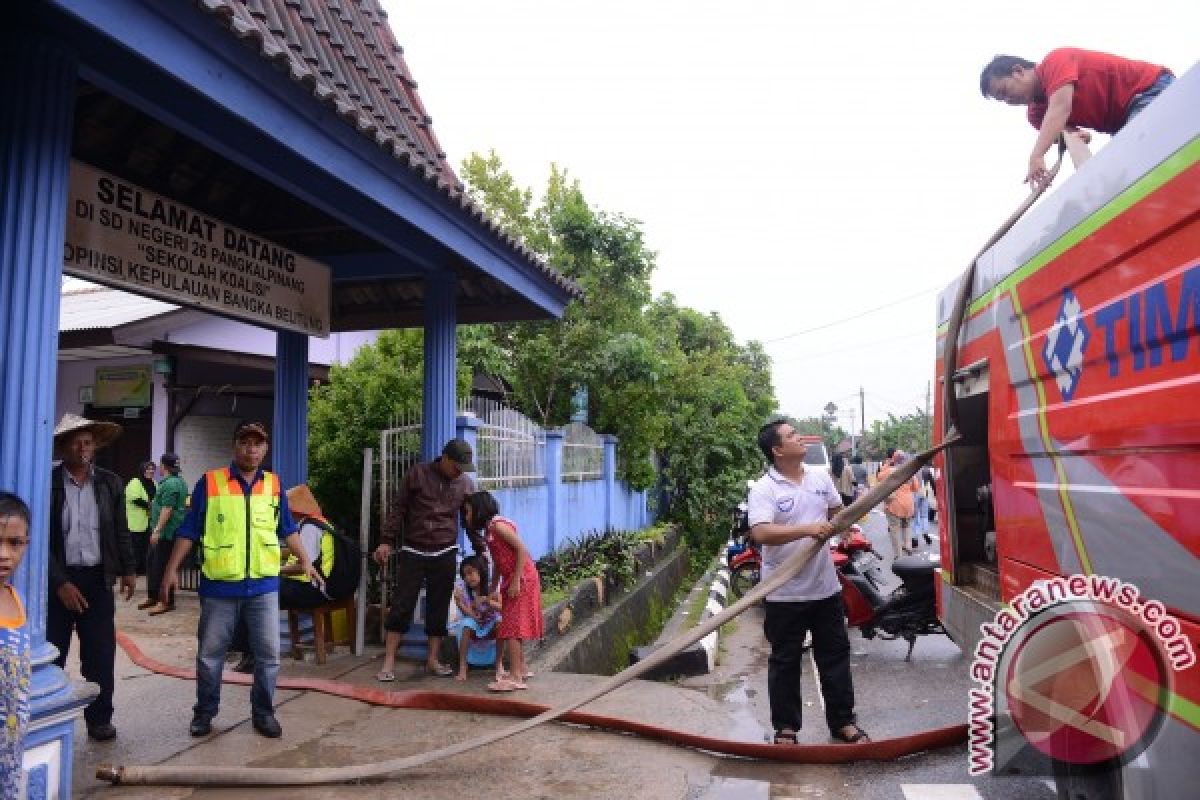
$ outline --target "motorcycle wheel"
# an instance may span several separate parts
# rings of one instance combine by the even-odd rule
[[[753,563],[748,563],[737,566],[732,572],[730,578],[730,588],[735,598],[739,598],[752,589],[760,581],[760,565]]]

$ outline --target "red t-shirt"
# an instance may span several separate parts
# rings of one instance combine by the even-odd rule
[[[1120,129],[1126,121],[1128,108],[1134,96],[1148,89],[1163,72],[1171,72],[1162,66],[1128,59],[1100,52],[1073,48],[1061,48],[1050,52],[1035,68],[1046,98],[1066,84],[1074,83],[1072,110],[1068,122],[1069,126],[1087,128],[1110,134]],[[1032,125],[1039,130],[1047,108],[1047,101],[1028,105],[1027,116]]]

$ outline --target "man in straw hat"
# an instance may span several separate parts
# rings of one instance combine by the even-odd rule
[[[112,724],[115,652],[115,606],[112,586],[118,575],[124,600],[131,600],[135,585],[135,559],[126,520],[123,482],[116,474],[93,465],[95,451],[111,443],[122,431],[115,423],[91,420],[68,413],[59,421],[54,434],[55,456],[63,461],[52,473],[49,527],[47,640],[58,649],[57,666],[64,667],[73,631],[79,636],[81,677],[100,686],[100,693],[84,711],[88,736],[101,742],[117,736]]]
[[[278,598],[282,540],[300,560],[300,572],[319,585],[322,579],[303,549],[277,474],[261,469],[270,445],[266,424],[249,420],[238,425],[233,436],[233,461],[228,467],[207,472],[193,488],[190,511],[176,534],[175,544],[161,584],[160,597],[165,604],[178,583],[178,568],[195,545],[202,554],[200,593],[201,611],[196,662],[197,698],[189,731],[194,737],[210,734],[212,718],[218,713],[224,661],[239,622],[245,622],[256,663],[251,694],[252,727],[263,736],[277,739],[283,733],[274,713],[273,698],[280,662],[279,609]]]

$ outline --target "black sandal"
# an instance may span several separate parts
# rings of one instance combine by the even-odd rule
[[[831,732],[831,737],[835,740],[848,744],[852,744],[870,740],[869,735],[860,727],[854,724],[854,733],[849,735],[843,733],[842,729]]]
[[[786,744],[795,745],[798,743],[797,732],[787,729],[775,731],[773,744],[780,745]]]

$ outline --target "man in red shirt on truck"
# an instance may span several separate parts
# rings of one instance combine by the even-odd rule
[[[980,89],[983,95],[1011,105],[1025,105],[1030,123],[1040,131],[1029,159],[1025,181],[1038,188],[1049,178],[1043,157],[1064,130],[1086,128],[1110,134],[1115,133],[1144,108],[1175,79],[1167,67],[1094,51],[1072,48],[1060,48],[1050,52],[1037,64],[1015,56],[998,55],[984,68],[980,77]]]

